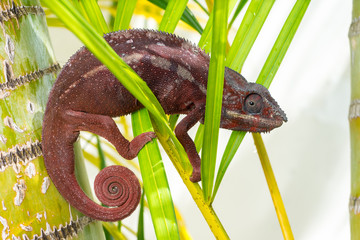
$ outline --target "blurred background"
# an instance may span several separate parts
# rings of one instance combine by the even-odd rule
[[[291,45],[271,86],[270,91],[281,107],[287,114],[289,121],[269,134],[263,134],[265,143],[295,238],[303,240],[320,239],[350,239],[349,231],[348,202],[350,190],[350,155],[348,122],[347,118],[350,99],[350,74],[348,32],[351,21],[351,1],[328,0],[311,2]],[[251,135],[247,134],[223,180],[213,206],[231,239],[282,239],[282,235],[260,163]],[[294,0],[277,0],[274,5],[265,24],[244,65],[242,73],[249,81],[255,81],[287,16],[294,4]],[[193,239],[214,239],[211,231],[181,180],[171,162],[163,151],[163,159],[175,204],[182,216]],[[59,64],[64,65],[69,57],[83,45],[68,30],[60,28],[50,28],[50,34]],[[138,15],[131,23],[133,28],[157,28],[157,21],[149,17]],[[201,37],[183,24],[174,32],[196,43]],[[220,160],[231,131],[220,130],[218,155]],[[151,239],[155,239],[149,213],[144,219],[149,224],[145,226],[146,234]],[[240,23],[236,21],[229,36],[233,38]],[[95,168],[88,165],[92,181],[96,173],[92,174]],[[137,219],[126,219],[127,223],[136,225]],[[206,14],[199,20],[203,27],[206,22]],[[197,6],[189,0],[189,8]],[[195,129],[189,132],[194,138]]]

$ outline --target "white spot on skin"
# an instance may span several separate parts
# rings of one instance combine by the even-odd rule
[[[6,38],[5,51],[9,58],[12,63],[13,63],[15,55],[15,48],[14,44],[11,39],[9,35],[7,33],[5,36]]]
[[[34,113],[34,104],[32,102],[28,101],[27,107],[27,111],[31,113],[31,114]]]
[[[158,39],[165,40],[167,39],[167,35],[166,34],[155,31],[148,31],[146,34],[147,37],[151,39]]]
[[[34,229],[30,226],[26,226],[22,224],[20,224],[20,228],[25,231],[31,231]]]
[[[4,123],[5,125],[14,130],[21,133],[25,131],[21,129],[14,123],[13,119],[7,116],[6,118],[5,116]]]
[[[158,67],[165,70],[170,70],[171,64],[172,63],[168,60],[164,58],[155,56],[151,55],[153,56],[150,56],[150,61],[153,66]]]
[[[177,71],[177,75],[183,79],[184,79],[196,84],[203,93],[206,94],[206,90],[205,86],[204,86],[200,83],[196,81],[189,70],[180,65],[178,65]]]
[[[160,46],[164,46],[166,45],[162,42],[157,42],[156,45]]]
[[[142,59],[144,55],[139,53],[134,53],[130,55],[127,55],[121,58],[128,64],[128,65],[133,63],[137,63]]]
[[[124,31],[123,36],[126,38],[132,38],[132,36],[131,32],[127,31]]]
[[[2,208],[5,212],[7,209],[7,207],[6,209],[5,204],[3,200],[2,202]]]
[[[16,206],[20,206],[23,201],[24,200],[27,187],[26,187],[24,179],[20,179],[20,183],[16,183],[13,188],[13,189],[16,193],[16,195],[14,199],[14,203]]]
[[[6,144],[7,140],[5,136],[0,134],[0,142],[4,144]]]
[[[133,39],[130,39],[125,42],[129,44],[132,43],[133,43]]]
[[[35,166],[31,161],[25,169],[25,174],[30,178],[31,178],[36,175],[36,171]]]
[[[46,193],[50,185],[50,182],[49,177],[44,177],[41,187],[41,191],[44,195]]]
[[[3,240],[7,239],[8,235],[9,236],[10,229],[9,227],[6,219],[0,216],[0,222],[3,226],[2,235],[2,239],[5,239]]]
[[[188,42],[187,41],[183,41],[185,42],[182,42],[181,47],[183,49],[188,50],[192,48],[194,48],[194,46]]]
[[[164,89],[162,94],[163,98],[166,98],[169,94],[175,87],[175,84],[170,84]]]
[[[180,65],[178,65],[177,72],[178,75],[182,78],[191,82],[194,82],[195,80],[191,73],[190,72],[190,71]]]

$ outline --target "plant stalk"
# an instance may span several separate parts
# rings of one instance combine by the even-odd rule
[[[351,239],[360,239],[360,163],[360,111],[360,37],[360,1],[353,0],[352,21],[349,32],[349,36],[351,56],[351,102],[349,112],[350,139],[351,149],[351,189],[349,205],[350,221]]]
[[[294,239],[288,218],[286,212],[276,181],[275,176],[272,169],[268,155],[265,148],[264,143],[260,134],[258,133],[252,133],[254,141],[260,160],[268,186],[273,202],[282,232],[285,240],[292,240]]]

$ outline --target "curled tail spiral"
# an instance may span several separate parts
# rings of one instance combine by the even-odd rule
[[[141,195],[141,188],[138,180],[133,172],[122,166],[115,165],[104,168],[97,176],[94,184],[95,192],[100,201],[110,207],[104,207],[96,203],[87,196],[81,188],[74,173],[74,153],[73,144],[77,137],[64,134],[63,128],[56,124],[56,128],[43,128],[43,137],[42,144],[44,156],[44,160],[47,171],[52,181],[62,196],[75,208],[84,214],[94,219],[104,221],[118,221],[130,215],[135,210],[139,203]],[[64,139],[58,136],[71,136]]]

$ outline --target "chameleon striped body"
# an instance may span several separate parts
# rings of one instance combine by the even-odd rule
[[[73,144],[78,137],[80,131],[90,131],[107,139],[115,146],[120,155],[127,159],[133,159],[142,147],[156,135],[152,132],[144,133],[136,137],[130,142],[123,137],[111,117],[122,116],[133,112],[143,107],[93,54],[83,47],[69,59],[59,75],[50,94],[43,122],[43,147],[45,164],[50,177],[59,191],[70,204],[85,214],[95,219],[106,221],[115,221],[126,217],[134,211],[140,198],[140,188],[135,176],[126,169],[109,167],[100,172],[95,183],[95,187],[98,198],[104,200],[108,206],[119,206],[114,208],[101,207],[86,196],[77,183],[74,173],[74,157]],[[199,121],[204,122],[205,106],[209,63],[210,57],[199,48],[185,40],[174,35],[150,30],[128,30],[106,34],[104,38],[121,58],[144,80],[157,98],[167,114],[184,114],[188,115],[175,127],[175,133],[187,153],[194,170],[190,180],[195,182],[200,180],[200,159],[192,140],[186,132]],[[238,73],[226,67],[225,74],[222,113],[220,126],[227,129],[259,132],[268,131],[281,125],[286,119],[285,113],[279,107],[266,88],[260,85],[248,82]],[[121,181],[129,185],[129,202],[119,203],[108,202],[102,196],[101,189],[102,179],[115,174]],[[115,195],[120,187],[112,187]]]

